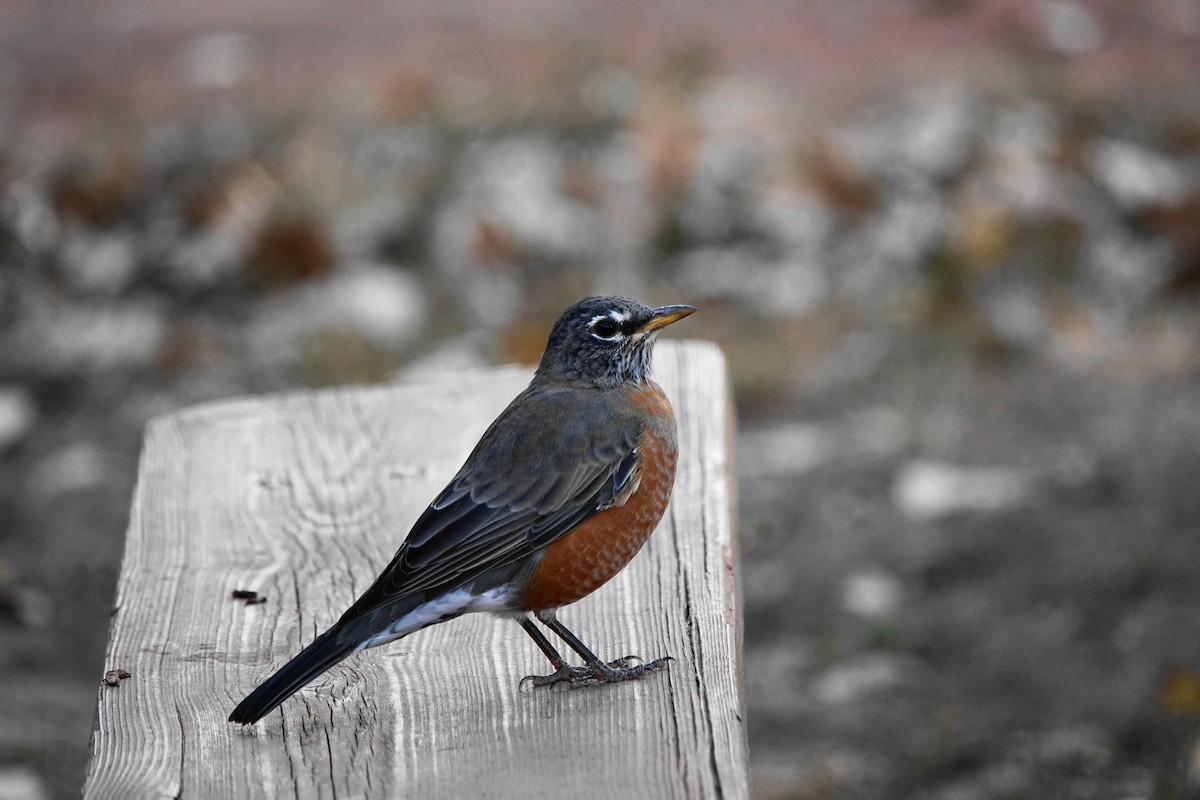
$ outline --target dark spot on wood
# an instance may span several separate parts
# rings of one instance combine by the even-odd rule
[[[122,681],[132,677],[128,671],[120,669],[115,669],[107,672],[104,677],[103,681],[106,686],[118,686]]]

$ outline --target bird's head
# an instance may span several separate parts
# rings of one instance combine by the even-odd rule
[[[657,332],[664,327],[694,312],[696,308],[686,305],[650,307],[626,298],[602,296],[585,298],[569,307],[554,324],[537,370],[537,379],[611,386],[626,382],[642,383],[649,379],[651,349]]]

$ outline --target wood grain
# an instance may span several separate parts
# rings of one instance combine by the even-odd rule
[[[528,370],[509,368],[463,373],[417,384],[309,392],[204,405],[155,420],[147,429],[105,667],[131,673],[118,687],[101,685],[85,798],[202,797],[396,798],[529,797],[738,798],[749,794],[741,662],[741,625],[731,510],[731,413],[722,355],[706,342],[667,342],[659,344],[655,372],[677,410],[681,459],[672,503],[646,549],[612,582],[559,615],[602,655],[675,656],[668,670],[639,681],[573,690],[517,688],[521,677],[549,666],[515,623],[489,615],[469,615],[346,659],[255,726],[232,726],[225,717],[243,695],[333,622],[385,565],[414,520],[461,463],[485,427],[530,378]],[[254,589],[268,600],[255,606],[230,598],[231,589]]]

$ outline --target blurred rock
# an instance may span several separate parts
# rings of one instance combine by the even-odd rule
[[[1132,325],[1142,318],[1145,310],[1157,298],[1169,279],[1174,249],[1166,241],[1131,235],[1117,227],[1093,236],[1085,242],[1082,258],[1081,290],[1089,295],[1089,304],[1095,313],[1097,322],[1104,327],[1100,332],[1110,337],[1114,344],[1125,341]]]
[[[867,654],[847,662],[832,666],[811,682],[810,689],[817,700],[830,705],[840,705],[859,702],[876,693],[893,689],[907,681],[904,662],[898,657],[886,654]]]
[[[331,314],[341,314],[344,324],[360,332],[370,340],[383,344],[394,344],[414,337],[424,323],[426,304],[424,292],[419,282],[411,272],[386,265],[361,264],[346,267],[341,275],[326,286],[326,300],[331,306]]]
[[[90,489],[103,485],[107,472],[105,455],[99,446],[91,441],[72,444],[45,457],[35,465],[30,478],[30,492],[44,498],[51,499],[71,492]]]
[[[903,415],[894,409],[886,407],[876,407],[853,411],[849,416],[844,425],[845,430],[841,437],[849,451],[855,456],[879,459],[885,459],[895,456],[908,444],[910,437],[907,423]]]
[[[921,268],[927,256],[945,239],[953,220],[939,194],[928,189],[915,192],[905,192],[888,201],[880,212],[865,223],[857,235],[845,237],[835,245],[832,256],[840,265],[837,283],[837,295],[859,307],[871,316],[878,314],[900,294],[912,290],[919,280]]]
[[[240,277],[241,253],[239,243],[223,229],[198,232],[180,240],[168,253],[161,266],[164,274],[171,285],[177,288],[187,290],[211,289]]]
[[[183,71],[185,79],[191,87],[199,89],[230,89],[246,80],[254,68],[258,55],[257,42],[248,34],[237,30],[211,33],[198,37],[188,44],[184,56]]]
[[[792,258],[817,258],[824,253],[835,226],[835,219],[829,208],[808,194],[776,190],[767,193],[759,199],[753,210],[755,227],[762,231],[778,248]]]
[[[167,325],[157,304],[144,301],[127,301],[102,305],[65,303],[36,308],[18,323],[9,351],[0,359],[10,360],[35,374],[58,376],[81,373],[94,374],[117,369],[145,369],[153,364],[165,339]]]
[[[434,260],[440,268],[454,276],[486,264],[476,240],[480,221],[514,237],[513,250],[557,260],[580,260],[596,250],[603,224],[595,209],[562,193],[565,156],[559,144],[544,136],[475,143],[466,151],[452,198],[437,210],[431,239]]]
[[[1016,107],[999,109],[984,133],[985,155],[980,170],[968,176],[967,196],[974,194],[978,200],[996,200],[1003,206],[1024,212],[1043,213],[1054,209],[1056,199],[1060,191],[1056,173],[1051,165],[1062,138],[1061,123],[1054,108],[1039,103],[1027,102]]]
[[[875,570],[854,573],[846,577],[842,586],[842,607],[852,614],[870,620],[877,620],[893,616],[899,609],[903,595],[902,584],[896,576],[887,572]]]
[[[416,277],[406,270],[385,265],[361,264],[345,267],[326,280],[312,282],[274,296],[266,302],[247,332],[252,361],[264,365],[295,365],[305,340],[322,331],[344,331],[356,334],[378,347],[394,349],[410,341],[424,325],[427,304],[424,291]]]
[[[1103,42],[1103,33],[1098,20],[1085,4],[1074,0],[1040,0],[1036,7],[1046,43],[1052,49],[1071,56],[1083,55],[1099,48]]]
[[[113,297],[121,294],[134,279],[137,269],[137,258],[132,234],[127,231],[93,232],[78,226],[71,226],[66,230],[59,254],[59,270],[68,286],[80,294]]]
[[[409,362],[395,376],[396,381],[416,381],[451,372],[483,368],[491,363],[486,354],[487,343],[485,338],[474,333],[444,341],[431,351]]]
[[[1106,188],[1123,208],[1129,211],[1142,209],[1151,204],[1166,204],[1182,199],[1188,187],[1188,172],[1179,164],[1173,162],[1165,156],[1129,142],[1112,139],[1102,139],[1094,145],[1090,164],[1097,181]]]
[[[53,620],[54,610],[54,601],[49,593],[33,586],[17,586],[11,592],[11,600],[16,621],[25,628],[34,629],[41,629],[50,625]]]
[[[1027,763],[1032,762],[1044,767],[1049,766],[1073,774],[1096,774],[1111,764],[1114,756],[1114,744],[1104,730],[1097,727],[1081,725],[1054,729],[1030,739],[1022,744],[1012,756],[1014,760]]]
[[[690,249],[673,260],[669,268],[675,273],[677,285],[692,298],[699,300],[711,298],[736,299],[753,309],[775,315],[798,316],[811,312],[823,304],[827,298],[828,282],[820,265],[815,259],[807,261],[766,262],[750,247],[712,248]]]
[[[0,800],[49,800],[50,795],[39,775],[28,767],[17,765],[7,765],[0,767]]]
[[[961,86],[944,85],[906,92],[887,104],[870,107],[863,118],[834,132],[832,143],[837,153],[857,172],[876,176],[901,185],[924,185],[945,179],[961,171],[971,153],[976,133],[982,123],[981,113],[972,94]]]
[[[1050,333],[1045,305],[1046,299],[1044,290],[1025,275],[1013,272],[997,274],[994,279],[986,282],[977,295],[979,306],[988,322],[991,331],[999,340],[1012,347],[1025,350],[1034,349],[1046,341]]]
[[[321,328],[301,336],[297,346],[298,362],[294,375],[287,378],[310,387],[339,386],[343,385],[381,383],[389,377],[391,364],[387,351],[358,332],[342,328]]]
[[[1007,798],[1031,796],[1032,784],[1032,776],[1029,767],[1011,763],[1005,763],[976,770],[966,777],[956,779],[945,783],[939,789],[917,796],[923,800],[1000,800]]]
[[[750,201],[761,160],[758,148],[744,137],[707,138],[702,146],[685,195],[679,208],[679,220],[687,239],[699,243],[713,243],[727,240],[747,225],[747,213],[751,207]]]
[[[745,432],[739,435],[737,447],[737,461],[739,474],[744,477],[784,477],[801,475],[828,462],[833,455],[836,447],[835,434],[825,426],[805,423],[791,423],[762,430]]]
[[[14,384],[0,385],[0,452],[21,441],[32,431],[39,418],[39,411],[32,392],[23,386]]]
[[[48,253],[57,245],[61,232],[59,219],[40,189],[31,180],[14,180],[9,185],[3,201],[3,218],[21,246],[34,255]]]
[[[433,127],[426,125],[406,125],[386,128],[367,132],[356,142],[350,156],[350,164],[362,177],[372,182],[381,182],[394,192],[398,187],[425,178],[442,164],[445,157],[444,146],[438,132]]]
[[[797,642],[788,641],[768,647],[758,647],[746,655],[746,677],[747,701],[754,713],[799,716],[811,704],[805,693],[805,672],[812,667],[814,656],[810,649]]]
[[[1028,476],[1015,470],[1002,468],[964,467],[940,462],[922,461],[909,461],[901,466],[895,477],[892,488],[892,500],[902,513],[913,520],[936,520],[954,513],[967,512],[992,512],[1014,507],[1026,501],[1032,490]]]
[[[828,386],[867,379],[873,375],[885,364],[895,345],[895,340],[886,334],[869,330],[856,330],[844,336],[825,353],[824,361],[808,376],[808,383],[819,386]]]
[[[474,275],[463,281],[456,281],[463,304],[463,315],[472,326],[492,330],[498,330],[519,322],[524,305],[521,285],[516,274],[498,270]]]
[[[802,754],[783,752],[762,754],[756,753],[751,779],[751,796],[757,800],[814,800],[836,797],[881,797],[890,796],[886,789],[889,764],[885,760],[851,748],[842,748],[824,744]]]

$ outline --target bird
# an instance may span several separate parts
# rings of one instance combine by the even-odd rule
[[[454,477],[419,516],[387,567],[337,622],[245,697],[228,718],[245,726],[259,721],[301,688],[351,654],[379,646],[469,612],[489,612],[516,620],[554,667],[550,674],[526,676],[519,685],[578,687],[640,678],[668,666],[670,655],[648,661],[629,655],[606,663],[557,618],[557,610],[592,593],[623,569],[645,544],[665,511],[673,487],[678,450],[674,413],[668,398],[651,376],[651,351],[661,329],[697,311],[690,305],[649,306],[623,297],[595,296],[576,301],[554,322],[531,382],[489,426]],[[534,621],[550,630],[583,660],[583,665],[569,663]]]

